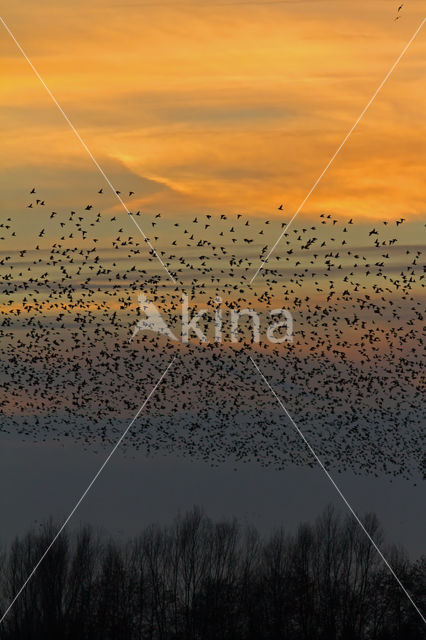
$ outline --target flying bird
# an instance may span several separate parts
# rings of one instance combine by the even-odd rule
[[[262,393],[248,354],[258,360],[274,387],[286,397],[292,415],[308,433],[313,447],[338,470],[411,478],[419,473],[424,432],[422,425],[422,329],[424,315],[420,295],[424,282],[421,248],[407,242],[408,218],[388,219],[377,230],[356,220],[341,221],[331,213],[316,213],[316,220],[285,231],[280,244],[269,258],[267,254],[286,225],[282,219],[261,219],[230,211],[207,214],[207,225],[199,223],[205,212],[180,219],[161,212],[143,212],[144,227],[177,284],[170,286],[154,267],[153,247],[125,226],[122,217],[108,212],[88,213],[92,209],[77,203],[72,211],[35,209],[44,246],[24,231],[20,214],[3,216],[0,222],[2,294],[7,303],[0,308],[0,347],[5,373],[0,382],[3,432],[36,441],[69,438],[90,449],[116,442],[117,430],[138,411],[146,382],[152,382],[172,354],[178,356],[167,381],[152,398],[144,429],[134,429],[122,447],[152,453],[171,452],[216,466],[236,459],[278,469],[312,464],[297,435],[283,428],[282,415],[272,407],[270,394]],[[249,315],[238,323],[236,343],[231,343],[230,311],[257,309],[262,319],[261,328],[278,305],[294,315],[292,339],[277,343],[254,339]],[[185,345],[170,336],[181,337],[182,291],[189,293],[189,318],[206,309],[197,325],[209,338],[207,345],[193,333]],[[249,284],[258,263],[268,259],[255,281]],[[219,328],[228,342],[224,345],[214,339]],[[273,334],[286,336],[286,325]]]

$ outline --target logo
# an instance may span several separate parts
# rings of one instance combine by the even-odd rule
[[[210,302],[210,308],[196,309],[191,313],[189,306],[189,298],[187,294],[182,294],[181,303],[181,331],[179,337],[171,330],[157,306],[153,303],[143,293],[138,296],[139,307],[143,317],[137,322],[129,342],[133,340],[140,331],[148,331],[167,337],[173,341],[180,341],[186,345],[191,338],[196,337],[200,342],[206,344],[212,342],[219,344],[228,341],[234,344],[248,338],[248,333],[251,333],[251,342],[260,343],[262,338],[262,328],[261,315],[256,310],[248,308],[235,309],[235,302],[229,311],[224,312],[222,306],[222,299],[219,295]],[[264,331],[265,340],[272,344],[279,344],[285,342],[293,342],[293,318],[291,312],[280,307],[267,312],[267,325]],[[241,318],[248,318],[250,327],[246,326],[242,327],[240,322]],[[212,329],[209,333],[214,335],[210,338],[206,336],[207,331],[205,327],[210,324]],[[198,324],[203,321],[203,330]]]

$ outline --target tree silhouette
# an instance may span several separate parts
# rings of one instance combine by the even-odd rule
[[[349,517],[342,520],[332,508],[327,508],[314,524],[303,523],[293,536],[280,529],[263,538],[254,528],[244,528],[235,520],[215,523],[197,507],[165,527],[149,526],[136,538],[124,544],[102,539],[89,527],[60,536],[0,627],[1,640],[186,640],[417,640],[425,636],[420,618],[355,521]],[[38,530],[16,539],[0,557],[0,593],[3,609],[11,601],[56,533],[51,521]],[[384,548],[393,568],[420,607],[425,599],[426,558],[410,562],[403,550],[393,547],[385,548],[379,523],[374,515],[366,515],[363,522],[372,537]]]

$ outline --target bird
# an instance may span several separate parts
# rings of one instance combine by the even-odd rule
[[[275,469],[313,464],[296,433],[285,428],[279,409],[272,406],[270,394],[262,392],[249,356],[253,356],[316,450],[338,471],[415,479],[422,466],[422,353],[421,330],[424,320],[421,295],[424,283],[421,248],[406,241],[412,220],[395,216],[373,227],[355,217],[341,221],[333,212],[313,213],[309,219],[287,231],[282,218],[274,215],[261,219],[231,210],[178,216],[161,211],[144,211],[141,220],[153,246],[127,227],[128,220],[105,209],[93,214],[75,193],[72,210],[49,200],[49,210],[34,209],[41,232],[23,228],[20,212],[0,218],[2,293],[7,303],[0,308],[0,347],[5,373],[0,382],[3,431],[31,441],[71,440],[88,449],[112,446],[123,423],[128,423],[139,409],[146,385],[154,385],[173,353],[177,357],[164,382],[150,399],[150,412],[144,418],[144,429],[134,429],[122,443],[125,456],[137,451],[190,456],[214,467],[235,459]],[[206,309],[198,325],[210,340],[206,345],[193,333],[187,344],[176,344],[166,336],[145,330],[130,338],[143,313],[137,302],[141,288],[174,333],[180,334],[183,291],[188,291],[191,316]],[[274,344],[263,335],[271,312],[279,306],[289,310],[293,317],[293,340]],[[256,343],[250,316],[239,318],[236,343],[231,342],[230,314],[245,308],[258,310],[263,338]],[[177,282],[173,285],[155,269],[154,246]],[[258,262],[267,260],[255,281],[249,284]],[[221,315],[224,344],[214,340],[220,321]],[[268,253],[281,233],[283,238],[270,257]]]

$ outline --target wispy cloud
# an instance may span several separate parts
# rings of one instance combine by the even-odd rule
[[[87,7],[79,0],[73,3],[39,3],[36,9],[28,3],[11,8],[7,17],[37,67],[97,157],[124,164],[148,200],[170,212],[200,208],[236,208],[257,214],[268,213],[281,201],[294,208],[401,48],[421,16],[422,3],[412,1],[396,24],[389,4],[378,0],[361,6],[354,2],[290,2],[246,5],[217,3],[179,3],[102,5],[96,2]],[[419,81],[426,44],[420,36],[305,210],[327,209],[371,217],[387,215],[417,215],[423,211],[419,195],[425,158],[424,89]],[[16,169],[15,186],[42,175],[41,167],[79,166],[83,191],[86,167],[89,183],[91,171],[85,157],[17,51],[4,38],[0,51],[7,70],[0,114],[7,131],[0,163]]]

